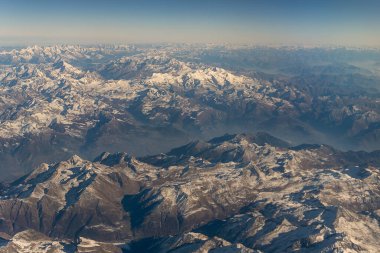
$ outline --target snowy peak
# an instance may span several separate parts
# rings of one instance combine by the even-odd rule
[[[150,84],[165,85],[182,85],[188,88],[197,86],[198,84],[205,85],[225,86],[226,85],[239,85],[256,83],[258,81],[242,76],[235,75],[230,72],[220,68],[204,66],[204,65],[183,62],[165,55],[139,55],[141,56],[126,57],[113,61],[100,70],[104,77],[114,79],[131,79],[136,78]]]
[[[175,59],[167,56],[158,54],[159,55],[140,55],[129,57],[124,57],[117,60],[112,61],[100,69],[100,73],[106,78],[111,79],[143,79],[149,77],[154,73],[162,73],[175,72],[183,70],[189,68],[186,64]]]
[[[61,71],[69,70],[74,69],[74,67],[63,60],[59,59],[61,60],[57,60],[54,64],[53,62],[53,68],[58,69]]]
[[[84,74],[83,73],[80,69],[76,68],[70,64],[65,61],[61,59],[60,59],[55,62],[54,61],[53,66],[52,64],[53,69],[57,70],[61,73],[66,73],[71,74],[77,77],[78,78],[82,77],[78,75]]]

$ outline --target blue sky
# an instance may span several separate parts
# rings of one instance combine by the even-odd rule
[[[0,44],[99,43],[145,43],[168,42],[209,43],[297,44],[330,44],[366,46],[380,46],[380,1],[371,0],[211,0],[61,0],[0,0]]]

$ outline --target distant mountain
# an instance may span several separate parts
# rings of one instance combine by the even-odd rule
[[[112,152],[125,151],[138,156],[151,155],[169,150],[175,146],[182,145],[196,139],[204,140],[227,133],[266,131],[294,145],[305,143],[324,143],[340,149],[365,150],[369,151],[380,149],[380,110],[377,89],[378,79],[372,65],[370,70],[347,63],[339,63],[338,59],[355,60],[374,58],[366,51],[355,51],[324,49],[253,49],[245,50],[225,47],[221,50],[212,46],[168,45],[159,47],[117,46],[62,46],[42,47],[38,46],[0,51],[0,161],[1,181],[14,179],[43,162],[55,162],[67,159],[75,154],[91,160],[104,151]],[[236,63],[233,71],[205,63],[205,53],[221,54],[224,64],[240,57],[247,60],[245,68]],[[272,73],[265,66],[272,62],[277,68],[285,70],[285,59],[292,59],[293,64],[298,59],[303,67],[299,72],[290,71],[288,75]],[[266,61],[260,69],[260,75],[249,60]],[[322,62],[316,55],[327,57],[330,51],[335,57],[327,63]],[[247,59],[251,54],[258,59]],[[309,64],[315,59],[314,66]]]
[[[33,171],[3,188],[0,194],[0,235],[2,246],[0,252],[64,252],[262,252],[376,252],[380,246],[379,207],[380,200],[379,181],[380,161],[378,153],[355,152],[342,152],[325,145],[305,145],[290,147],[288,143],[264,133],[253,135],[225,135],[206,142],[200,141],[193,142],[164,154],[137,158],[125,153],[103,153],[92,162],[73,156],[69,160],[53,164],[43,164]]]

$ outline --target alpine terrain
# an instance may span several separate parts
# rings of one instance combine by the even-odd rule
[[[373,49],[348,48],[258,47],[167,44],[161,45],[94,46],[73,46],[67,45],[2,48],[0,52],[0,227],[0,252],[159,252],[243,252],[378,252],[380,247],[380,77],[379,73],[380,51]]]
[[[42,164],[37,169],[12,183],[1,191],[0,210],[1,237],[3,246],[0,252],[82,252],[271,252],[376,252],[379,247],[380,193],[379,152],[342,152],[325,145],[304,145],[292,147],[287,143],[264,133],[253,135],[225,135],[206,142],[195,141],[164,154],[137,158],[125,153],[103,153],[92,162],[76,156],[55,164]]]

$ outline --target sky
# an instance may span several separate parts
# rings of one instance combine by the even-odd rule
[[[380,1],[376,0],[101,0],[0,0],[0,45],[15,45],[68,43],[81,44],[112,43],[116,44],[133,43],[204,43],[257,44],[261,45],[278,44],[314,45],[318,44],[380,47]]]

